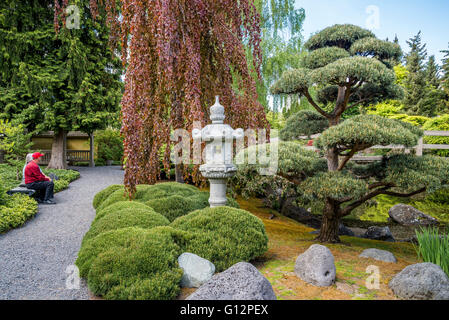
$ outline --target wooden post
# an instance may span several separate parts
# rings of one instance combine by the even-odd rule
[[[69,163],[67,155],[67,138],[68,132],[64,131],[64,135],[63,148],[63,160],[66,165],[66,167],[68,167]]]
[[[90,145],[90,149],[89,166],[91,167],[95,167],[94,156],[94,134],[92,133],[89,134]]]
[[[424,139],[422,136],[419,140],[418,144],[416,148],[416,155],[421,157],[422,155],[423,157],[423,145]]]

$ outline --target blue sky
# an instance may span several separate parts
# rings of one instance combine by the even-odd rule
[[[438,51],[448,49],[449,37],[449,1],[445,0],[361,0],[296,0],[296,7],[306,9],[306,19],[304,25],[303,34],[306,41],[311,34],[333,24],[352,23],[370,29],[380,38],[393,40],[396,33],[404,51],[409,51],[406,41],[413,36],[421,29],[423,42],[427,44],[428,55],[435,55],[440,63],[443,55]]]

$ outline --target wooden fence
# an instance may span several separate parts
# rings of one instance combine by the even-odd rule
[[[66,153],[68,163],[84,162],[88,162],[90,161],[91,153],[89,150],[67,150],[67,155]],[[48,165],[50,161],[51,155],[51,150],[41,150],[44,155],[41,160],[41,164],[46,165]]]
[[[401,150],[405,149],[405,153],[410,153],[414,148],[417,156],[422,156],[425,150],[449,150],[449,145],[445,144],[424,144],[424,137],[419,140],[419,141],[417,146],[411,149],[401,145],[377,146],[372,147],[369,149],[392,149]],[[381,161],[384,156],[371,156],[358,153],[350,161],[365,162]],[[423,136],[442,137],[449,137],[449,131],[425,131]],[[320,134],[315,135],[311,138],[316,138],[320,136]],[[313,147],[307,147],[310,149],[316,149]]]
[[[417,147],[410,149],[404,146],[391,145],[389,146],[375,146],[369,149],[387,149],[404,150],[405,148],[405,153],[410,153],[414,148],[416,156],[423,156],[424,150],[449,150],[449,145],[445,144],[424,144],[424,137],[419,140]],[[381,161],[384,156],[368,156],[360,154],[353,157],[352,161],[358,161],[362,162],[364,161],[368,162],[375,161]],[[439,137],[449,137],[449,131],[425,131],[423,136]]]

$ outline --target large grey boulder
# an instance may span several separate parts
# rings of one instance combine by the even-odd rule
[[[215,267],[213,263],[194,254],[190,253],[184,253],[178,257],[178,263],[180,267],[184,271],[181,281],[181,287],[192,288],[197,288],[206,282],[211,279],[215,272]]]
[[[373,240],[378,240],[382,241],[395,242],[395,240],[389,228],[390,227],[382,227],[372,226],[374,227],[369,227],[368,229],[362,237],[365,238]]]
[[[355,235],[355,233],[349,228],[340,223],[339,226],[339,236],[349,236],[354,237]],[[321,230],[316,230],[311,232],[310,233],[310,234],[317,235],[319,235],[320,231]]]
[[[355,235],[355,234],[352,230],[341,223],[339,225],[339,235],[342,236],[347,236],[354,237]]]
[[[201,286],[198,290],[188,297],[187,300],[276,300],[276,296],[270,283],[253,265],[245,262],[240,262],[223,272],[215,275],[207,282]]]
[[[371,258],[376,260],[385,262],[396,263],[397,261],[396,257],[390,252],[388,251],[371,248],[372,249],[367,249],[362,252],[359,256],[359,257],[366,258]]]
[[[398,297],[411,300],[449,300],[449,279],[448,277],[439,266],[431,263],[422,263],[411,265],[405,268],[390,281],[389,286]]]
[[[299,278],[315,286],[324,287],[331,286],[335,281],[336,273],[336,269],[333,256],[330,250],[324,246],[315,244],[297,258],[294,271]]]
[[[392,221],[405,226],[424,226],[437,225],[439,224],[438,220],[430,216],[411,206],[403,204],[399,204],[392,207],[389,211],[389,215]]]

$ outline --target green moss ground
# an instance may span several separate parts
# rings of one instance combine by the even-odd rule
[[[342,237],[342,244],[326,245],[333,252],[337,269],[337,284],[327,288],[319,288],[306,283],[298,278],[294,273],[294,265],[297,257],[309,248],[314,242],[314,236],[309,233],[314,230],[287,218],[279,215],[275,211],[265,208],[260,200],[256,199],[243,200],[238,199],[241,208],[252,213],[261,219],[265,225],[269,239],[268,250],[266,254],[254,262],[263,275],[267,277],[273,286],[276,294],[280,300],[392,300],[397,299],[388,287],[388,282],[399,272],[408,265],[420,262],[412,244],[403,242],[395,243],[376,241],[352,237]],[[380,262],[369,259],[358,258],[359,253],[368,248],[376,248],[391,251],[397,258],[399,263],[393,264]],[[372,265],[379,267],[381,277],[379,290],[368,290],[366,280],[370,274],[365,271]],[[269,219],[274,213],[275,219]]]

